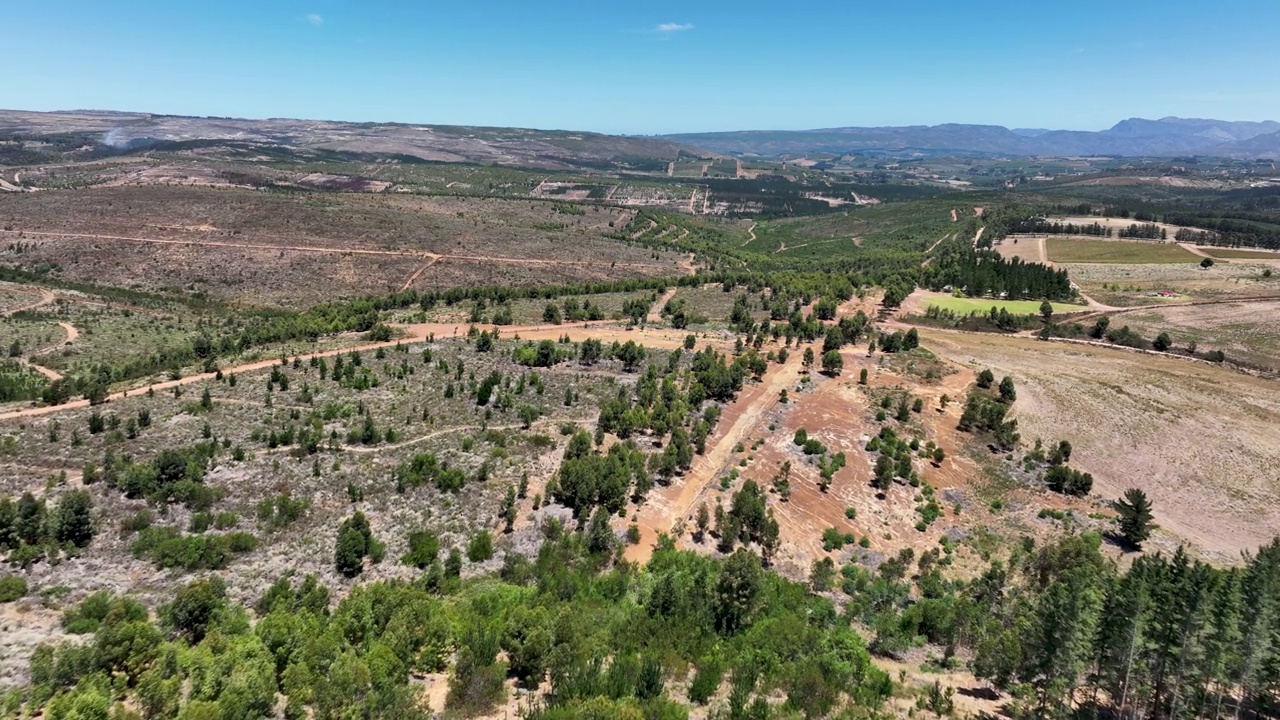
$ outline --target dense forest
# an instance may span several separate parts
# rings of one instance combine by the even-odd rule
[[[1011,694],[1017,717],[1277,717],[1280,709],[1280,541],[1263,548],[1242,567],[1218,570],[1178,554],[1142,556],[1123,572],[1103,556],[1098,535],[1069,536],[1038,548],[1029,539],[968,583],[948,579],[950,547],[916,556],[908,549],[873,569],[816,562],[807,589],[763,569],[759,556],[741,548],[721,560],[675,550],[665,540],[645,568],[616,561],[616,541],[582,523],[578,532],[548,520],[535,560],[509,553],[499,575],[462,581],[433,557],[419,581],[361,584],[338,603],[314,578],[282,578],[249,608],[230,601],[218,577],[195,580],[180,588],[154,619],[136,601],[99,592],[68,610],[62,623],[69,633],[90,635],[89,641],[42,647],[31,661],[32,686],[4,696],[6,714],[43,706],[50,720],[110,717],[258,718],[284,702],[284,717],[425,717],[410,678],[426,673],[448,673],[445,708],[458,717],[485,712],[506,701],[505,679],[537,692],[522,701],[527,718],[685,718],[688,707],[722,698],[726,717],[888,717],[895,682],[873,665],[871,654],[895,658],[922,644],[939,649],[947,666],[966,661],[976,676]],[[931,711],[946,714],[952,695],[928,694]]]

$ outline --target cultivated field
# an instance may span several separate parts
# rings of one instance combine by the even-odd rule
[[[946,296],[928,297],[923,303],[925,307],[934,306],[963,315],[974,313],[987,314],[992,308],[1005,310],[1013,315],[1040,315],[1042,301],[1016,301]],[[1056,314],[1076,312],[1086,309],[1082,306],[1059,302],[1050,304]]]
[[[1176,263],[1196,263],[1200,261],[1197,256],[1177,244],[1154,241],[1132,241],[1091,240],[1055,236],[1047,239],[1049,260],[1056,264],[1093,263],[1121,264]]]

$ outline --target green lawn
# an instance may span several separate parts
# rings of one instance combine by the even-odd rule
[[[1280,252],[1267,251],[1223,248],[1207,248],[1200,248],[1203,252],[1216,258],[1229,259],[1261,259],[1280,260]]]
[[[1051,237],[1046,241],[1049,258],[1052,262],[1061,264],[1080,263],[1118,264],[1192,263],[1200,261],[1197,256],[1174,243],[1112,241]]]
[[[1040,314],[1041,301],[1026,300],[1013,301],[971,298],[943,297],[926,301],[926,305],[936,306],[963,315],[968,315],[975,311],[984,314],[989,312],[992,307],[1003,308],[1012,314],[1017,315]],[[1055,313],[1061,314],[1085,310],[1084,306],[1064,303],[1051,303]]]

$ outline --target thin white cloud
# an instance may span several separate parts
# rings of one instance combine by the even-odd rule
[[[311,13],[306,16],[307,21],[314,26],[320,26],[324,24],[324,18],[320,15],[315,13]]]
[[[687,31],[694,29],[694,25],[691,23],[679,24],[681,23],[663,23],[658,25],[657,25],[654,31],[660,33],[671,33]]]

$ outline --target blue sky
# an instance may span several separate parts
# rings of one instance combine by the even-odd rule
[[[0,107],[39,110],[93,108],[181,114],[498,125],[637,133],[962,122],[1093,130],[1124,118],[1173,116],[1280,120],[1280,46],[1273,38],[1280,21],[1280,1],[1123,0],[1062,2],[900,1],[781,2],[777,0],[624,3],[599,0],[424,2],[252,0],[63,1],[8,3],[3,14],[5,69],[0,74]]]

